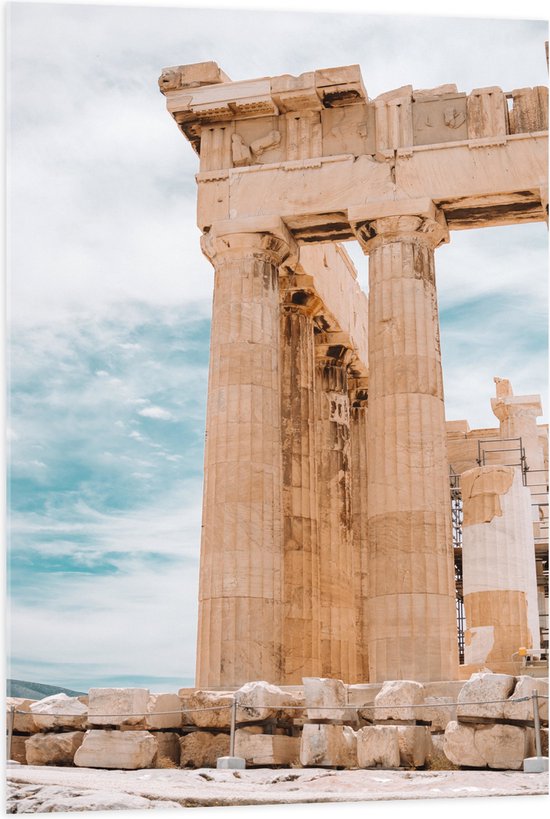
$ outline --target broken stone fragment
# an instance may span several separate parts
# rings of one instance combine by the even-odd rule
[[[145,719],[148,709],[150,695],[148,689],[134,688],[90,688],[89,693],[89,701],[88,724],[93,725],[145,725]]]
[[[76,753],[83,741],[84,732],[79,731],[50,734],[36,734],[25,741],[26,760],[28,765],[53,765],[57,766],[72,765]]]
[[[370,768],[378,766],[385,768],[398,768],[400,764],[399,737],[396,726],[366,726],[358,731],[356,735],[357,747],[357,760],[359,768]]]
[[[539,716],[542,722],[548,723],[548,698],[548,680],[535,678],[528,676],[518,676],[515,688],[508,701],[504,703],[504,716],[506,719],[523,720],[534,720],[532,695],[536,690],[540,696],[538,700]],[[519,699],[529,698],[520,702]]]
[[[304,702],[295,695],[265,681],[254,681],[244,685],[234,693],[238,703],[236,719],[238,723],[257,721],[282,717],[285,706],[300,706]],[[297,709],[291,708],[285,715],[291,720],[303,713]]]
[[[229,734],[214,734],[204,731],[196,731],[188,734],[180,738],[180,768],[202,768],[206,767],[215,768],[219,757],[228,756],[230,743]]]
[[[306,724],[303,728],[300,749],[300,761],[303,767],[332,766],[350,768],[357,766],[357,746],[356,735],[352,728],[348,726],[325,724]]]
[[[303,679],[305,704],[307,708],[307,717],[311,720],[327,719],[338,720],[346,719],[347,692],[346,687],[342,681],[337,679],[307,677]]]
[[[515,684],[515,677],[504,674],[495,674],[488,672],[474,673],[469,680],[465,683],[460,692],[458,698],[457,716],[459,720],[463,717],[482,717],[503,718],[505,702],[511,694]]]
[[[217,728],[229,728],[231,715],[231,706],[233,699],[233,694],[228,692],[216,692],[197,690],[183,700],[184,713],[189,723],[198,727]]]
[[[452,763],[458,766],[479,767],[485,767],[485,760],[475,745],[475,729],[471,726],[452,721],[447,725],[444,736],[443,749],[446,756]]]
[[[86,732],[82,744],[75,753],[74,764],[79,767],[131,770],[151,767],[158,750],[157,740],[149,732],[140,730],[128,731],[108,730],[91,730]]]
[[[423,709],[415,709],[414,706],[423,702],[424,696],[424,688],[421,683],[405,680],[385,681],[382,688],[374,700],[374,720],[379,721],[392,719],[400,721],[424,718],[422,714]]]
[[[151,730],[156,730],[170,728],[179,728],[182,724],[182,709],[181,701],[178,695],[170,693],[152,693],[149,697],[147,710],[148,714],[145,719],[146,727]]]
[[[30,708],[34,722],[38,730],[49,730],[57,728],[64,728],[85,729],[87,720],[88,708],[76,697],[71,697],[63,693],[59,693],[30,704]]]
[[[474,741],[475,747],[489,768],[507,770],[518,770],[522,768],[523,762],[527,755],[528,741],[526,729],[517,726],[498,724],[493,725],[478,725],[475,730]]]
[[[36,701],[28,699],[15,697],[6,697],[6,726],[9,727],[10,711],[13,707],[16,712],[25,712],[23,713],[14,713],[13,720],[13,731],[26,734],[33,734],[38,730],[36,726],[31,712],[29,707]]]
[[[276,735],[253,733],[237,730],[235,741],[235,755],[244,758],[247,764],[252,766],[291,765],[299,762],[300,752],[300,738]]]

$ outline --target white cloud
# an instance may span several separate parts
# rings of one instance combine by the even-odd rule
[[[151,407],[146,407],[138,411],[138,414],[145,417],[152,418],[158,420],[173,420],[173,415],[167,410],[161,407],[157,406],[149,406]]]

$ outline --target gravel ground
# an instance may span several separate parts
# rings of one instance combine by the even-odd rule
[[[243,771],[156,769],[133,771],[114,771],[80,768],[21,766],[8,768],[8,813],[98,810],[259,805],[443,798],[536,795],[548,795],[548,775],[506,771],[428,771],[292,769],[254,769]]]

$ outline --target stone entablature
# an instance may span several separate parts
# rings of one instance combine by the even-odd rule
[[[545,87],[523,88],[505,92],[497,87],[475,89],[468,95],[451,84],[416,91],[410,84],[369,99],[357,65],[311,71],[296,77],[286,75],[231,82],[214,63],[166,68],[159,81],[169,111],[200,156],[198,221],[202,229],[214,221],[252,216],[247,206],[269,191],[269,201],[262,204],[263,213],[281,215],[297,239],[331,241],[355,238],[357,223],[361,221],[365,187],[369,188],[369,203],[418,199],[427,191],[446,217],[450,230],[546,219],[548,200],[547,178],[539,169],[545,163],[548,122],[548,92]],[[311,207],[322,191],[323,211]],[[208,187],[215,182],[215,202]],[[294,178],[292,171],[300,172],[300,183]]]

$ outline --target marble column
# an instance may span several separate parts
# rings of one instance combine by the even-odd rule
[[[320,302],[314,294],[295,287],[293,275],[281,278],[281,404],[282,438],[284,586],[283,655],[284,679],[285,684],[301,684],[304,676],[320,676],[320,625],[318,511],[315,434],[315,354],[313,317]]]
[[[367,378],[349,378],[350,414],[351,474],[351,491],[353,558],[355,569],[356,630],[357,636],[357,677],[359,682],[369,682],[369,676],[367,642],[367,593],[368,527],[367,445],[368,397]]]
[[[279,266],[290,251],[287,242],[269,233],[238,233],[215,237],[210,234],[203,236],[203,249],[215,266],[215,277],[208,400],[200,577],[196,687],[238,686],[250,680],[265,680],[279,684],[283,679],[282,636],[283,612],[282,578],[283,572],[280,358]]]
[[[532,542],[531,499],[529,489],[523,485],[520,469],[508,466],[485,466],[466,471],[461,476],[464,519],[463,524],[463,571],[465,616],[467,628],[465,635],[465,663],[499,673],[517,674],[519,660],[517,653],[520,647],[540,648],[535,560]]]
[[[434,258],[434,248],[448,237],[444,220],[408,215],[375,219],[362,229],[362,246],[369,255],[369,337],[368,518],[367,613],[369,680],[406,679],[425,681],[456,679],[458,660],[450,500]]]
[[[340,344],[332,345],[328,334],[317,341],[316,419],[318,470],[321,641],[321,676],[341,679],[347,683],[357,682],[356,645],[357,641],[354,584],[355,567],[353,557],[351,505],[350,436],[349,403],[347,385],[347,366],[352,353]]]

